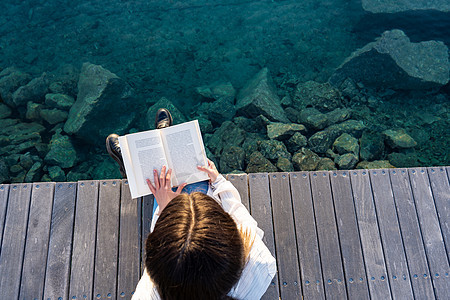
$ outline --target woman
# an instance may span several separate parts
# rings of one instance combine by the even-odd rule
[[[208,166],[198,168],[209,175],[210,182],[207,194],[198,193],[180,194],[186,184],[180,185],[175,192],[170,187],[171,170],[163,167],[160,174],[154,169],[154,185],[147,179],[148,185],[158,204],[152,221],[151,230],[146,242],[146,251],[145,270],[133,296],[133,300],[140,299],[261,299],[276,272],[275,260],[262,241],[263,233],[242,203],[238,192],[235,187],[220,174],[212,162],[208,160]]]

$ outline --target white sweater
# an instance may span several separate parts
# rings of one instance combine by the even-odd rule
[[[239,228],[250,231],[254,237],[254,242],[248,256],[248,261],[245,266],[239,280],[229,293],[229,295],[237,299],[260,299],[267,289],[276,272],[276,261],[262,240],[264,232],[258,227],[256,222],[242,203],[238,192],[234,186],[221,175],[219,175],[215,182],[209,187],[208,194],[221,204],[224,210],[229,213],[237,224]],[[133,295],[132,300],[161,300],[156,287],[145,269],[144,273],[139,282]],[[150,229],[152,232],[159,215],[159,206],[155,212]]]

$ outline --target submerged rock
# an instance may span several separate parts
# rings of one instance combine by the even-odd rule
[[[40,113],[43,106],[44,105],[40,104],[29,101],[27,104],[27,108],[25,116],[26,119],[34,121],[37,121],[41,119]]]
[[[358,161],[358,157],[355,154],[351,153],[347,153],[336,157],[335,162],[338,165],[339,169],[347,170],[352,169],[354,168]]]
[[[414,0],[403,1],[393,0],[362,0],[362,5],[364,10],[374,13],[392,13],[405,11],[416,10],[435,10],[445,12],[450,12],[450,2],[447,0],[430,0],[432,1]]]
[[[196,88],[197,93],[198,93],[205,98],[214,100],[225,99],[229,102],[233,103],[236,95],[236,91],[233,86],[230,82],[217,82],[210,85]]]
[[[68,118],[64,126],[64,131],[69,134],[73,134],[89,142],[97,144],[103,143],[106,137],[111,133],[125,134],[136,114],[136,100],[130,86],[116,75],[100,66],[88,63],[84,63],[79,77],[77,98],[70,110]]]
[[[320,111],[325,112],[331,111],[337,108],[342,106],[342,96],[339,90],[332,86],[328,83],[320,83],[313,81],[309,81],[307,82],[298,84],[297,86],[295,95],[293,99],[293,104],[296,109],[300,111],[308,107],[312,107]]]
[[[360,146],[359,148],[358,140],[352,136],[346,133],[344,133],[338,137],[333,144],[332,149],[339,154],[341,154],[352,153],[358,157],[359,156],[359,152]]]
[[[412,148],[416,146],[417,144],[415,140],[410,136],[408,135],[404,129],[390,129],[388,130],[382,131],[385,136],[386,143],[392,148],[395,149],[403,149]]]
[[[244,169],[245,157],[245,152],[243,148],[236,146],[228,146],[230,147],[225,147],[222,152],[222,154],[220,158],[220,172],[223,173],[229,173],[236,170],[242,170]]]
[[[394,166],[398,168],[404,168],[417,167],[421,164],[419,164],[417,155],[414,153],[401,153],[393,152],[388,155],[388,159],[390,163]]]
[[[18,88],[26,84],[32,79],[30,75],[26,73],[20,71],[12,67],[3,70],[0,74],[0,93],[1,99],[3,99],[8,106],[13,106],[12,95]]]
[[[246,132],[231,121],[227,121],[222,124],[222,126],[215,131],[207,140],[207,144],[208,148],[212,151],[214,155],[219,156],[226,145],[227,146],[241,146],[244,141],[246,136]]]
[[[12,101],[15,106],[22,106],[26,105],[28,101],[32,101],[37,102],[44,99],[45,95],[48,92],[49,80],[46,72],[39,77],[32,80],[25,85],[19,88],[13,93],[12,97]]]
[[[384,149],[384,138],[382,134],[378,133],[371,133],[365,131],[362,135],[360,141],[360,159],[366,161],[370,161],[380,159],[383,153]]]
[[[272,161],[276,161],[280,157],[284,157],[288,159],[291,159],[291,155],[288,151],[286,147],[281,141],[275,140],[265,140],[260,143],[260,152],[267,158]]]
[[[299,152],[295,153],[292,158],[292,162],[294,166],[295,170],[302,171],[311,171],[316,170],[317,167],[321,159],[317,154],[310,150],[306,148],[302,148]]]
[[[64,94],[46,94],[45,97],[45,104],[51,108],[55,108],[63,110],[70,110],[75,101],[74,98]]]
[[[257,117],[258,115],[262,115],[273,121],[285,122],[288,123],[289,121],[282,108],[280,100],[275,90],[275,86],[267,68],[263,68],[253,79],[250,80],[238,94],[236,106],[238,113],[244,116],[251,118]]]
[[[307,139],[305,136],[298,132],[296,132],[289,140],[285,142],[286,145],[288,150],[290,153],[294,153],[296,152],[307,145]]]
[[[59,123],[64,122],[68,117],[68,112],[64,111],[54,108],[55,109],[41,109],[40,111],[40,115],[42,119],[53,125]]]
[[[304,125],[292,123],[288,124],[280,123],[270,123],[272,124],[267,125],[267,134],[270,139],[283,140],[289,139],[291,137],[297,132],[302,133],[306,133],[306,129]]]
[[[2,103],[0,103],[0,119],[9,118],[7,117],[11,116],[12,112],[10,108],[6,105]]]
[[[39,181],[42,175],[42,169],[43,165],[42,163],[38,161],[39,162],[35,162],[26,174],[25,178],[24,179],[25,182],[32,182]]]
[[[333,160],[327,157],[328,158],[321,158],[321,159],[318,164],[316,170],[335,170],[337,169]]]
[[[50,166],[48,169],[48,174],[51,180],[53,181],[62,182],[66,180],[66,177],[64,171],[58,166]]]
[[[348,58],[344,62],[334,73],[329,80],[334,86],[339,86],[349,77],[355,81],[371,87],[378,87],[398,89],[423,89],[446,85],[449,81],[449,58],[447,45],[440,41],[428,41],[417,43],[411,43],[409,38],[400,30],[385,31],[380,38],[373,42],[356,51]]]
[[[396,168],[387,160],[378,160],[376,161],[372,161],[370,162],[366,161],[362,161],[357,164],[356,169],[379,169],[392,168]]]
[[[50,144],[50,149],[45,158],[45,162],[51,165],[56,165],[62,168],[70,168],[74,166],[77,159],[77,154],[75,149],[69,137],[61,134],[61,130],[57,130],[57,131],[52,137]]]
[[[0,155],[9,154],[21,153],[29,149],[33,148],[42,141],[41,133],[45,131],[45,127],[37,123],[22,123],[17,120],[13,119],[0,119]]]
[[[0,160],[0,184],[3,183],[9,182],[10,178],[10,174],[8,166],[4,160]]]
[[[331,111],[327,113],[322,113],[314,108],[306,108],[300,112],[298,119],[300,123],[304,124],[307,127],[316,130],[320,130],[334,124],[342,122],[350,118],[351,114],[351,110],[344,108],[338,108]]]
[[[255,151],[250,155],[249,162],[245,171],[247,173],[271,172],[276,172],[278,171],[276,167],[266,158],[265,158],[263,154],[257,151]]]
[[[362,132],[365,127],[364,123],[361,121],[352,120],[348,120],[342,123],[333,125],[329,127],[322,131],[317,132],[309,138],[308,143],[312,151],[319,153],[326,153],[328,149],[330,149],[333,143],[337,137],[344,133],[350,134],[356,137],[360,137]]]
[[[277,161],[276,166],[280,171],[285,172],[293,172],[294,170],[294,168],[292,162],[288,159],[284,157],[279,157]]]

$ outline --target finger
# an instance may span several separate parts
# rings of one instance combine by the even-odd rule
[[[167,173],[165,178],[166,184],[165,183],[166,188],[170,189],[171,187],[171,179],[172,169],[169,169]]]
[[[164,187],[165,185],[166,168],[164,165],[161,170],[160,177],[159,175],[160,179],[160,187]]]
[[[209,168],[202,166],[197,166],[198,169],[202,171],[208,173],[206,174],[210,174],[212,172]]]
[[[154,177],[155,189],[159,189],[160,187],[159,179],[158,177],[158,173],[156,169],[152,172],[154,173]]]
[[[153,194],[155,194],[156,190],[155,187],[154,187],[149,179],[145,180],[147,181],[147,185],[149,186],[150,190],[152,193]]]
[[[175,193],[177,194],[181,194],[182,191],[187,184],[188,183],[184,183],[180,185],[177,189]]]

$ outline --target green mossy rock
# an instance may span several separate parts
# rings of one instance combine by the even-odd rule
[[[57,131],[52,137],[50,144],[50,149],[44,160],[47,164],[60,166],[62,168],[70,168],[74,166],[77,160],[77,154],[75,149],[69,137],[61,134],[61,130],[57,130]]]

